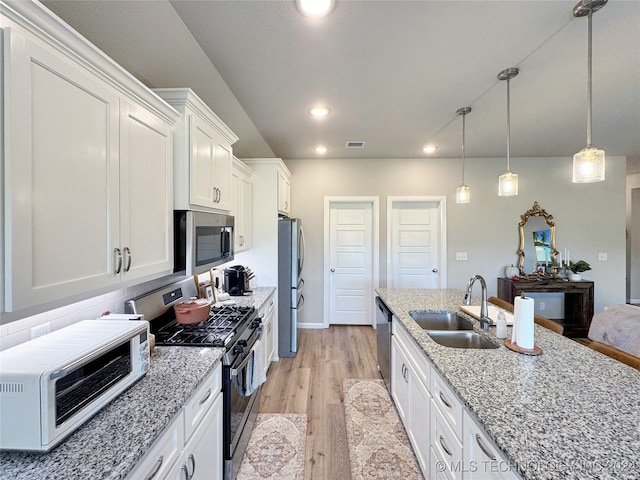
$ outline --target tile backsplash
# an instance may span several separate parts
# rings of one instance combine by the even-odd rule
[[[67,305],[45,312],[8,323],[0,326],[0,350],[6,349],[31,339],[31,328],[49,322],[51,331],[59,329],[82,320],[97,318],[107,311],[114,313],[124,313],[124,301],[171,283],[186,278],[170,276],[122,289],[117,290],[85,300]]]

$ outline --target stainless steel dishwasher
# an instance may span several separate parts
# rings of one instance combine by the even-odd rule
[[[391,337],[392,313],[380,297],[376,297],[376,318],[377,340],[377,354],[378,368],[381,375],[389,392],[391,392]]]

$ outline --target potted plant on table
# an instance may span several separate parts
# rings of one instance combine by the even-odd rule
[[[581,273],[592,269],[587,262],[583,260],[580,260],[576,262],[570,261],[568,266],[566,262],[563,262],[564,267],[569,269],[572,273],[569,274],[569,281],[581,281]]]

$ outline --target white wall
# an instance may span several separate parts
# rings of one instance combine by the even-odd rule
[[[519,175],[520,184],[518,197],[497,197],[497,177],[505,171],[505,159],[467,159],[466,181],[471,188],[471,204],[459,205],[455,203],[455,189],[460,181],[460,159],[386,159],[352,160],[318,159],[284,160],[292,174],[292,216],[303,218],[307,242],[305,282],[305,322],[321,324],[323,311],[323,202],[325,196],[380,195],[380,217],[381,283],[386,277],[386,195],[447,195],[448,261],[448,287],[462,289],[471,275],[482,274],[487,281],[490,295],[496,295],[497,276],[503,276],[504,266],[517,261],[519,217],[537,201],[553,217],[556,224],[556,246],[558,250],[570,249],[572,259],[585,259],[594,270],[584,273],[583,278],[595,281],[595,312],[601,311],[605,305],[625,303],[625,204],[626,158],[611,157],[607,159],[606,182],[578,185],[571,182],[571,158],[517,158],[512,160],[511,169]],[[468,252],[468,261],[455,261],[455,252]],[[598,261],[598,252],[608,252],[607,262]]]
[[[627,230],[627,300],[631,303],[640,303],[640,173],[635,173],[627,176],[627,196],[626,198],[627,214],[626,220]]]

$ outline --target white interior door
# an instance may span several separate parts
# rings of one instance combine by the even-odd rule
[[[389,288],[443,288],[443,270],[442,237],[443,231],[440,201],[401,199],[389,201],[388,210],[388,270],[387,275]]]
[[[373,320],[373,290],[374,286],[373,267],[373,206],[371,202],[334,202],[330,204],[329,215],[329,324],[371,325]]]

